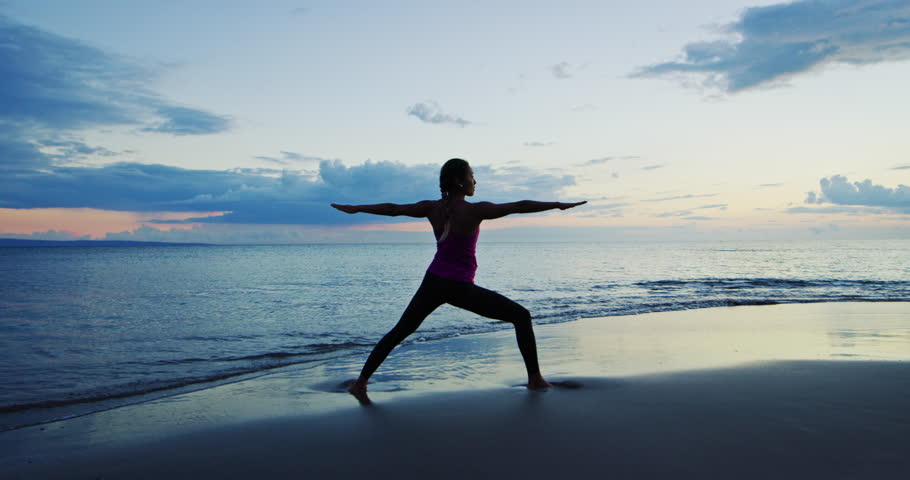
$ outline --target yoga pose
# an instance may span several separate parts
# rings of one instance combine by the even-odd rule
[[[529,389],[540,390],[551,386],[540,373],[530,313],[524,307],[500,294],[473,284],[476,267],[475,249],[481,221],[503,217],[510,214],[539,212],[557,208],[564,210],[586,203],[537,202],[528,200],[511,203],[496,204],[488,202],[469,203],[464,197],[474,195],[476,183],[472,169],[464,159],[451,159],[444,164],[440,173],[441,200],[424,200],[414,204],[331,205],[337,209],[350,214],[358,212],[390,216],[406,215],[430,220],[437,242],[437,252],[425,275],[421,284],[397,324],[379,341],[366,361],[358,379],[347,390],[362,402],[369,403],[366,394],[368,380],[393,349],[417,329],[426,317],[442,304],[447,303],[482,316],[512,323],[515,328],[519,349],[527,369]]]

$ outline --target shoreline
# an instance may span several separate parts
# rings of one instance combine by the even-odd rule
[[[737,428],[765,436],[744,442],[751,448],[770,449],[779,461],[792,463],[814,474],[817,460],[801,462],[773,446],[772,440],[804,449],[825,438],[814,432],[843,432],[871,443],[882,452],[892,452],[910,432],[910,411],[898,400],[910,394],[910,302],[832,303],[726,307],[587,319],[536,327],[541,361],[548,379],[578,381],[583,387],[537,393],[521,388],[523,370],[511,330],[411,344],[395,351],[372,380],[369,393],[376,406],[364,409],[340,387],[343,381],[355,377],[363,359],[356,355],[309,368],[279,372],[51,423],[0,433],[0,473],[6,478],[48,477],[72,479],[72,474],[120,477],[190,476],[232,477],[253,476],[253,467],[270,474],[290,476],[295,468],[354,476],[359,471],[329,460],[344,460],[336,450],[353,450],[355,457],[376,455],[349,437],[350,428],[376,428],[376,415],[393,415],[375,435],[390,431],[387,443],[405,448],[429,448],[408,436],[463,438],[469,442],[514,442],[526,449],[537,448],[535,441],[545,442],[559,461],[541,470],[554,474],[561,466],[588,465],[598,459],[587,447],[593,442],[633,456],[629,462],[613,456],[609,464],[627,473],[654,472],[628,449],[647,441],[635,426],[660,424],[678,429],[694,429],[696,439],[677,432],[651,446],[685,474],[685,457],[676,457],[674,445],[698,443],[714,452],[745,458],[746,451],[704,439],[734,435]],[[481,455],[485,471],[510,471],[504,457],[480,452],[469,445],[454,445],[453,455]],[[508,417],[512,424],[477,436],[465,425],[496,425]],[[909,464],[884,455],[891,470],[876,473],[910,472]],[[302,444],[317,454],[306,454],[305,464],[284,444]],[[718,412],[727,416],[698,427],[689,424]],[[689,459],[692,475],[708,467],[707,460]],[[548,435],[564,438],[573,448],[547,444]],[[630,444],[613,444],[612,436],[619,427]],[[849,448],[862,450],[862,459],[876,456],[852,439]],[[764,419],[765,423],[740,418],[732,406],[741,405],[741,413]],[[435,457],[418,470],[445,465],[445,460]],[[724,469],[748,477],[750,473],[726,462]],[[541,429],[523,431],[522,422],[531,422]],[[840,446],[832,445],[815,453],[824,456]],[[250,468],[239,465],[241,458],[251,462]],[[241,430],[256,441],[243,441]],[[273,453],[258,451],[270,444]],[[843,423],[851,415],[860,420]]]
[[[48,402],[50,406],[31,406],[0,412],[0,415],[21,416],[24,420],[2,425],[1,433],[36,426],[40,426],[115,409],[136,405],[255,379],[261,377],[302,369],[313,368],[327,362],[368,354],[367,350],[363,352],[345,352],[340,355],[296,363],[275,365],[270,367],[233,374],[219,375],[209,379],[202,379],[184,383],[177,381],[171,386],[154,387],[142,392],[120,392],[105,396],[57,402]],[[777,303],[758,302],[719,306],[708,306],[685,309],[660,310],[641,313],[627,313],[542,323],[535,323],[535,329],[557,328],[581,322],[623,321],[628,318],[645,318],[687,312],[708,312],[745,307],[771,307],[793,305],[842,304],[910,304],[910,302],[895,300],[864,299],[847,301],[800,301]],[[493,335],[512,331],[506,326],[490,331],[468,332],[455,336]],[[453,337],[442,337],[410,342],[404,349],[419,344],[451,341]],[[419,331],[413,337],[420,337]],[[724,324],[721,328],[730,327]]]

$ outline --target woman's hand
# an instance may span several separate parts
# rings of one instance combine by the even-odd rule
[[[560,203],[558,208],[561,210],[564,210],[588,203],[585,201],[581,201],[583,202],[569,203]]]
[[[349,214],[353,214],[358,212],[357,208],[356,207],[351,205],[331,204],[332,207],[336,208],[336,209]]]

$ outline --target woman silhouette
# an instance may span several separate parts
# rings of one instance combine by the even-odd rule
[[[437,241],[437,252],[424,277],[420,286],[396,325],[376,345],[366,361],[358,379],[347,390],[364,403],[369,401],[366,395],[368,379],[397,345],[416,330],[426,317],[442,304],[447,303],[485,317],[505,321],[514,324],[519,348],[527,370],[529,389],[540,390],[551,386],[540,374],[530,312],[524,307],[500,294],[475,285],[473,281],[477,266],[475,252],[480,222],[518,213],[534,213],[558,208],[564,210],[587,202],[569,203],[526,201],[498,204],[487,202],[469,203],[464,197],[474,195],[476,183],[469,162],[455,158],[447,161],[440,170],[441,199],[422,201],[414,204],[332,205],[336,209],[351,214],[360,212],[379,215],[396,216],[402,215],[429,219]]]

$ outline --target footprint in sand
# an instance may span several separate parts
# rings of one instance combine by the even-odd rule
[[[581,382],[573,380],[565,380],[561,381],[548,381],[554,388],[563,389],[578,389],[583,387],[583,384]],[[515,387],[527,387],[527,383],[522,383],[524,384],[512,385]]]

